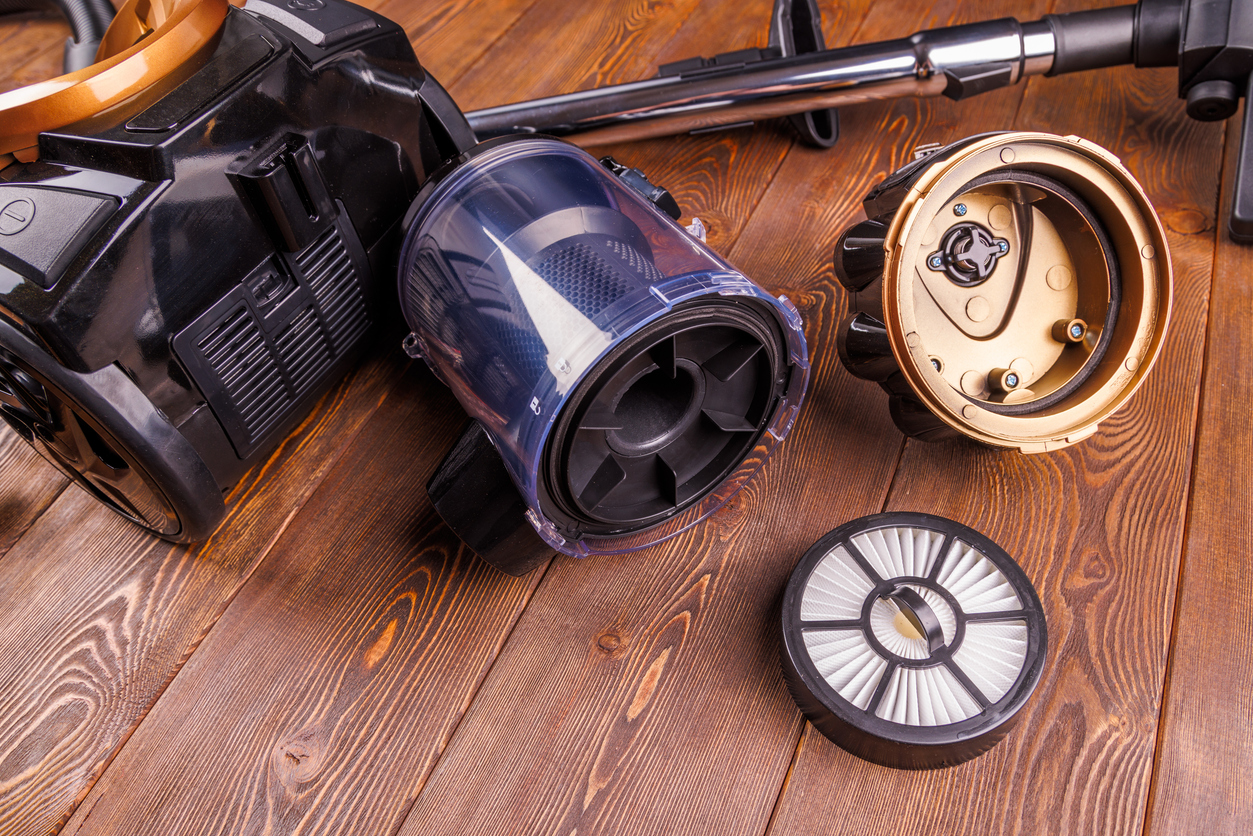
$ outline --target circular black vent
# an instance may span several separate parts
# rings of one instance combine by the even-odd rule
[[[786,382],[786,358],[779,330],[755,306],[713,298],[678,308],[624,341],[590,371],[562,413],[545,451],[545,482],[553,519],[580,533],[593,536],[638,531],[665,520],[708,494],[743,462],[760,437]]]

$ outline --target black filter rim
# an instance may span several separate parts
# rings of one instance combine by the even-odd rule
[[[781,664],[787,687],[801,711],[820,732],[838,746],[866,760],[893,768],[922,769],[955,765],[987,751],[1005,736],[1041,678],[1047,651],[1047,630],[1042,606],[1032,584],[1015,561],[989,538],[953,520],[928,514],[897,512],[865,516],[840,526],[817,541],[797,563],[781,599]],[[869,621],[871,606],[879,599],[913,586],[934,592],[952,610],[955,622],[953,639],[923,660],[898,657],[876,640]],[[927,668],[945,666],[980,707],[979,712],[959,722],[942,725],[909,725],[888,720],[874,714],[897,668]],[[1009,620],[1026,622],[1026,651],[1016,680],[998,700],[988,701],[952,657],[961,649],[967,623]],[[810,629],[862,629],[868,645],[886,663],[869,704],[864,710],[840,695],[817,669],[802,634]],[[843,546],[873,584],[859,618],[837,623],[801,619],[802,599],[817,566],[838,546]],[[957,540],[991,561],[1006,579],[1023,606],[1018,610],[967,615],[954,597],[937,579]],[[855,536],[889,528],[924,529],[944,537],[928,576],[905,575],[882,578],[852,542]]]
[[[758,302],[722,297],[703,297],[678,306],[618,344],[587,373],[561,412],[544,448],[539,486],[544,515],[574,538],[621,535],[641,531],[668,520],[707,496],[744,462],[768,427],[786,387],[789,369],[785,341],[773,314]]]

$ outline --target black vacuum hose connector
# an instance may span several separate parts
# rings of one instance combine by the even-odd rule
[[[0,0],[0,16],[55,8],[63,14],[71,26],[72,37],[67,39],[63,60],[63,72],[68,73],[91,66],[95,61],[95,56],[104,34],[114,16],[115,12],[108,0]]]
[[[1183,9],[1183,0],[1140,0],[1136,7],[1135,30],[1134,63],[1138,67],[1178,66],[1182,33]]]
[[[1053,31],[1055,42],[1055,56],[1052,68],[1047,74],[1051,76],[1106,67],[1133,63],[1135,37],[1136,5],[1129,5],[1095,10],[1043,16]]]
[[[1051,76],[1131,63],[1138,67],[1178,66],[1184,0],[1140,0],[1138,4],[1063,14],[1050,14],[1043,18],[1053,31],[1055,42],[1054,67],[1046,74]]]

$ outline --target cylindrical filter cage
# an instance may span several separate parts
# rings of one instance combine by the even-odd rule
[[[802,401],[809,373],[804,336],[796,309],[783,297],[775,298],[726,263],[586,153],[557,139],[530,137],[485,142],[425,186],[409,215],[399,271],[402,308],[424,359],[488,433],[528,508],[528,518],[548,544],[566,554],[617,553],[645,547],[687,528],[719,507],[750,477],[791,427]]]

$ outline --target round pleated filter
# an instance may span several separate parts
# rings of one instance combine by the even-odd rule
[[[849,752],[884,766],[916,769],[954,765],[985,752],[1004,736],[1040,678],[1047,647],[1045,620],[1039,598],[1020,567],[996,544],[972,529],[941,517],[912,513],[891,513],[864,517],[841,526],[823,537],[805,554],[791,576],[782,604],[782,664],[787,685],[801,710],[820,732]]]

